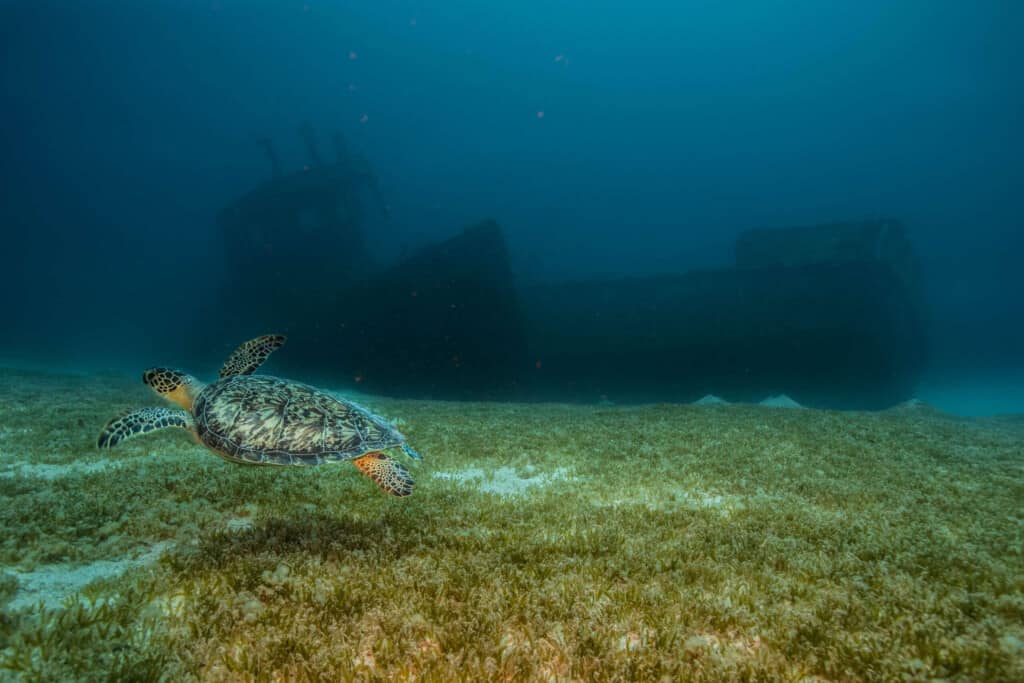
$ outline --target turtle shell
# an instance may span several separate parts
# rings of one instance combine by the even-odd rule
[[[318,389],[301,383],[269,376],[242,375],[224,378],[207,386],[194,401],[192,410],[199,439],[205,445],[227,459],[241,463],[313,465],[334,461],[355,459],[369,452],[400,446],[406,440],[389,422],[354,403],[334,397]]]

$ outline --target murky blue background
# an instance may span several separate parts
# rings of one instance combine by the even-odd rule
[[[324,132],[340,128],[374,165],[393,213],[369,225],[369,245],[381,263],[487,216],[502,223],[520,282],[668,272],[730,264],[735,236],[744,229],[887,217],[903,220],[922,259],[931,309],[933,353],[921,395],[960,413],[1024,410],[1024,277],[1019,263],[1024,252],[1024,126],[1024,60],[1019,44],[1024,4],[920,0],[841,2],[560,2],[449,0],[444,2],[50,1],[0,2],[0,177],[5,287],[0,288],[3,363],[133,371],[175,348],[194,323],[191,313],[221,277],[222,250],[214,219],[219,208],[270,175],[257,137],[274,137],[287,171],[300,168],[306,158],[296,127],[305,120]]]

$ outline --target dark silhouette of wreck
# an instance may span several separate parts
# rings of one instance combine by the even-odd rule
[[[363,225],[367,202],[383,215],[387,209],[371,167],[364,157],[349,151],[340,132],[334,135],[335,161],[325,162],[319,152],[312,127],[306,125],[301,128],[310,162],[299,171],[286,174],[270,139],[259,140],[271,164],[272,177],[219,213],[218,220],[225,242],[225,266],[229,284],[225,291],[230,310],[244,311],[251,306],[253,285],[260,287],[259,306],[271,310],[298,308],[312,313],[319,307],[305,295],[321,295],[328,289],[360,278],[372,269],[371,257],[364,244]]]
[[[916,259],[901,224],[892,220],[748,231],[738,238],[735,267],[670,275],[516,287],[500,226],[488,220],[445,241],[421,249],[389,267],[375,266],[363,243],[364,215],[368,203],[383,213],[385,204],[368,163],[335,138],[335,161],[322,160],[310,128],[302,129],[311,161],[305,169],[286,175],[269,141],[263,142],[274,176],[219,214],[227,248],[223,314],[215,328],[223,352],[242,338],[270,331],[290,334],[289,351],[274,358],[281,372],[390,395],[460,399],[567,400],[589,402],[691,401],[711,392],[729,401],[754,401],[783,392],[804,405],[843,408],[883,408],[911,397],[925,358],[924,295]]]
[[[731,401],[757,401],[782,392],[804,405],[843,408],[881,408],[911,398],[925,359],[924,296],[917,261],[898,221],[886,221],[749,231],[738,238],[736,267],[655,277],[559,284],[527,288],[521,293],[531,351],[543,364],[534,384],[537,393],[580,400],[604,396],[616,401],[695,400],[709,393]]]

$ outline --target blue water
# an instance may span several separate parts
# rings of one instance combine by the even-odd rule
[[[1024,59],[1018,45],[1024,5],[1014,2],[647,2],[346,2],[233,0],[69,3],[35,0],[0,4],[0,175],[5,287],[0,288],[0,361],[7,365],[125,372],[202,353],[208,368],[230,347],[242,338],[210,328],[243,315],[220,307],[217,291],[231,284],[217,212],[271,176],[258,138],[271,137],[287,173],[310,163],[297,128],[309,121],[326,155],[335,129],[372,164],[389,212],[366,211],[361,227],[372,260],[382,267],[488,217],[502,225],[516,281],[522,284],[669,274],[732,266],[735,238],[746,229],[889,218],[901,220],[920,260],[928,306],[929,353],[915,393],[948,411],[969,414],[1024,411],[1024,275],[1018,263],[1024,250],[1024,126]],[[284,285],[255,272],[255,292]],[[288,331],[294,340],[314,334],[300,325]]]

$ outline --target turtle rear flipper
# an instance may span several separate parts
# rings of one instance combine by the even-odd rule
[[[186,411],[178,409],[150,407],[133,411],[113,419],[104,427],[97,440],[97,447],[102,448],[110,448],[124,440],[160,429],[174,427],[186,429],[194,433],[195,429],[192,416]]]
[[[246,342],[239,346],[227,359],[219,373],[220,378],[238,375],[248,375],[253,373],[262,365],[272,352],[281,347],[286,342],[286,337],[282,335],[265,335]]]
[[[414,460],[418,461],[423,459],[423,456],[406,443],[400,445],[401,450],[409,457]]]
[[[408,496],[413,492],[414,482],[405,467],[386,454],[378,451],[367,454],[352,461],[363,473],[369,477],[385,492],[398,497]]]

